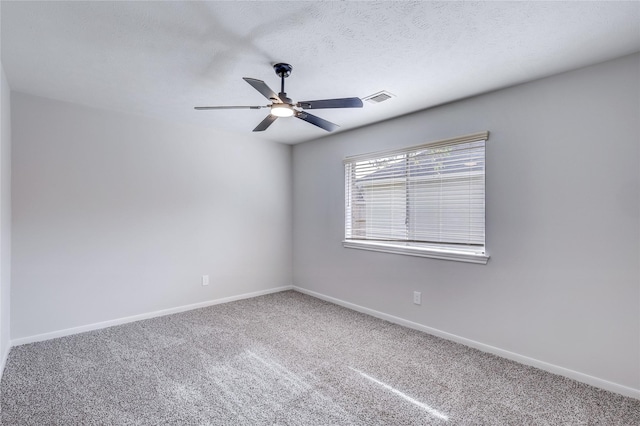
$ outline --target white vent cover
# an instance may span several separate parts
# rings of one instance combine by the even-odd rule
[[[396,96],[386,91],[381,91],[371,95],[364,98],[362,99],[366,101],[368,101],[366,102],[377,104]]]

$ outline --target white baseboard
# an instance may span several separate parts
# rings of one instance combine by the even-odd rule
[[[299,287],[293,285],[293,290],[363,313],[400,325],[414,329],[471,347],[489,353],[527,365],[531,366],[609,391],[633,398],[640,399],[640,390],[622,385],[572,370],[542,361],[512,352],[462,337],[394,316],[319,293]]]
[[[14,339],[11,342],[11,347],[47,340],[109,327],[137,321],[201,308],[224,303],[280,292],[293,289],[293,286],[283,286],[270,289],[221,298],[172,308],[136,315],[70,328],[41,334]],[[4,360],[2,366],[4,369]]]
[[[12,346],[11,342],[7,342],[9,343],[7,346],[0,355],[0,381],[2,378],[3,374],[6,364],[8,357],[10,351]]]

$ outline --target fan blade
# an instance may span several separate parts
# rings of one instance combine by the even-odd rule
[[[268,99],[275,101],[282,104],[282,100],[279,97],[273,90],[268,87],[264,81],[251,78],[243,77],[243,79]]]
[[[254,132],[263,131],[267,129],[278,117],[274,115],[270,114],[257,126],[257,127],[253,129]]]
[[[296,117],[310,123],[315,125],[327,131],[331,132],[339,128],[339,126],[335,124],[316,116],[307,113],[303,111],[296,114]]]
[[[194,109],[199,110],[216,110],[235,109],[259,109],[269,107],[267,106],[203,106],[201,107],[194,107]]]
[[[306,109],[348,108],[361,108],[363,105],[361,98],[353,97],[351,98],[330,99],[324,100],[304,101],[298,102],[297,106]]]

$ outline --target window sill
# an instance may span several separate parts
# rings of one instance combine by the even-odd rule
[[[391,244],[378,242],[346,240],[342,242],[345,248],[349,248],[366,250],[396,254],[423,257],[438,259],[464,262],[480,264],[486,264],[490,256],[488,254],[468,251],[462,251],[421,247]]]

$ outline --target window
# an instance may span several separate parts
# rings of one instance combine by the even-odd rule
[[[345,161],[345,247],[487,264],[488,257],[485,249],[485,143],[488,138],[488,131],[461,137],[393,151],[349,157]]]

